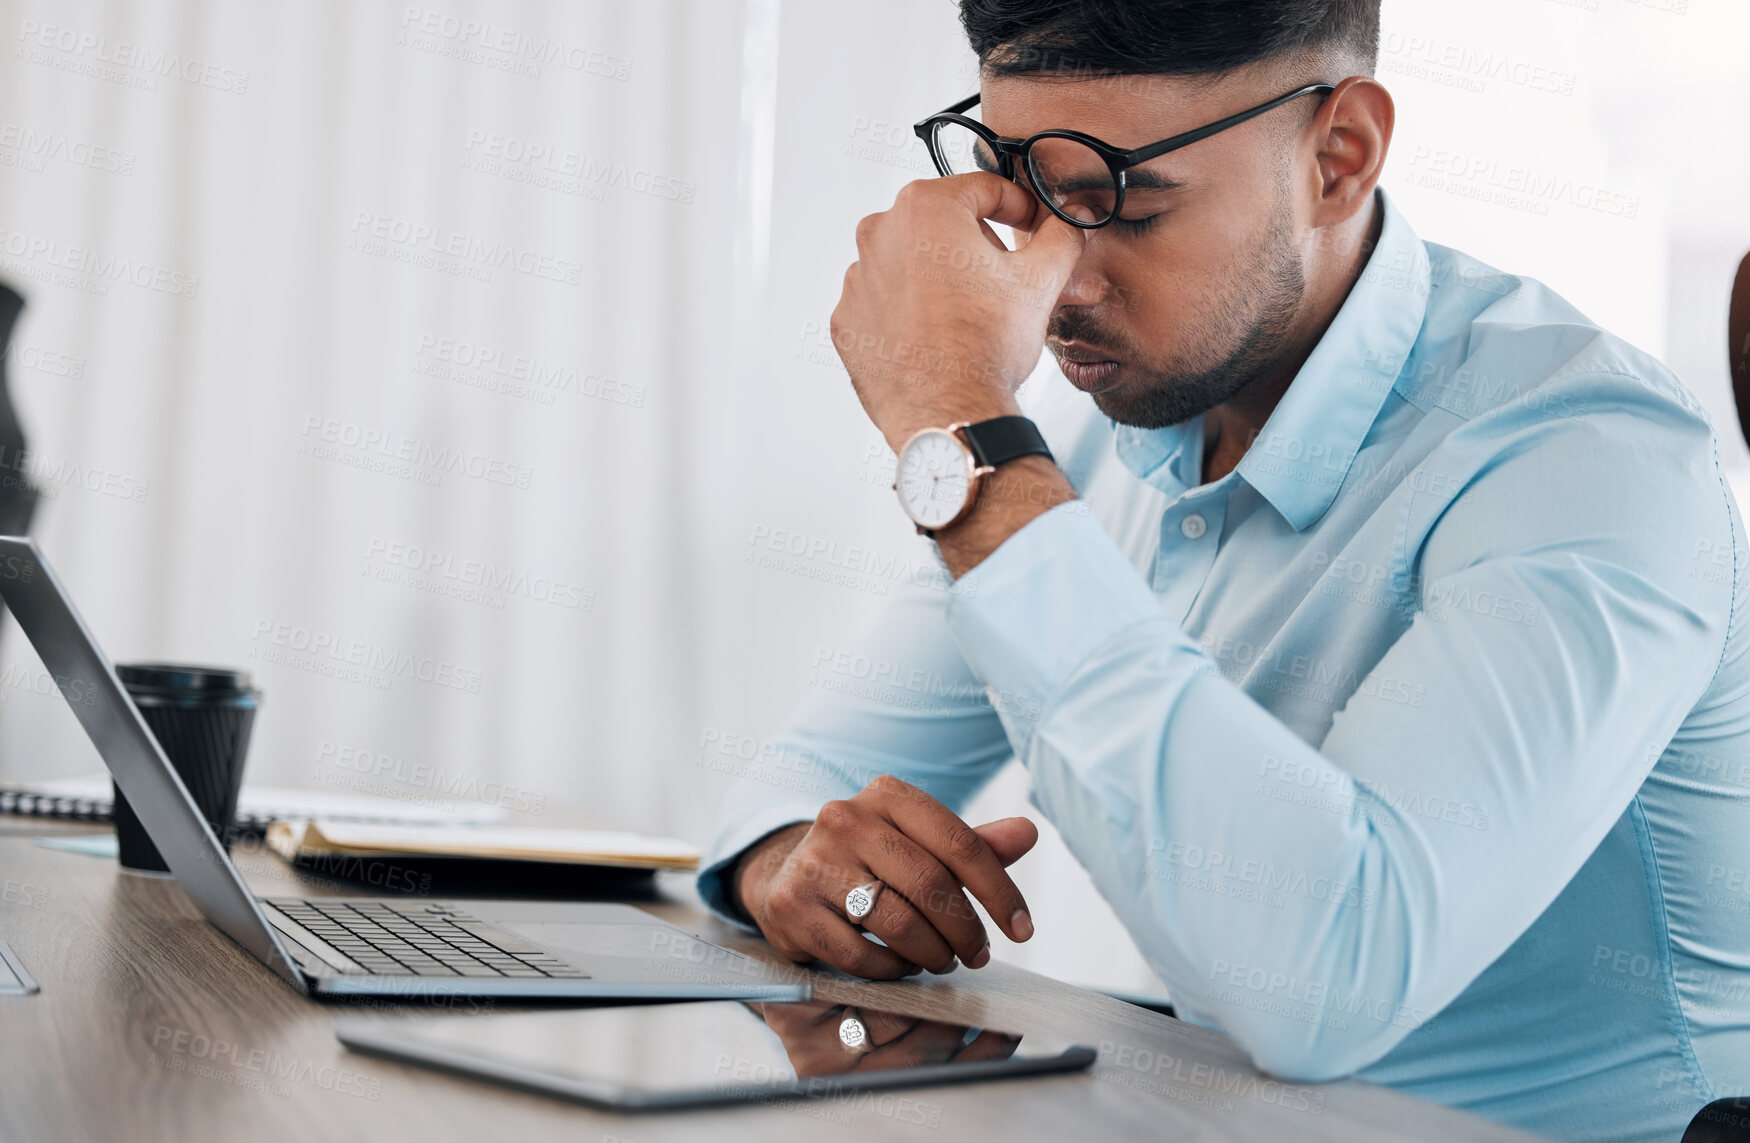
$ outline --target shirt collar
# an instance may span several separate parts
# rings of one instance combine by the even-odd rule
[[[1419,335],[1425,312],[1431,274],[1424,246],[1383,190],[1377,192],[1382,219],[1379,241],[1341,308],[1235,470],[1299,532],[1328,510]],[[1115,448],[1120,459],[1136,476],[1175,496],[1201,483],[1202,416],[1156,431],[1116,425]]]

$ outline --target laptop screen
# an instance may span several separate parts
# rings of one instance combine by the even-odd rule
[[[138,712],[108,660],[84,624],[63,586],[29,537],[0,537],[0,594],[61,691],[174,877],[207,919],[302,992],[307,988],[231,861]]]

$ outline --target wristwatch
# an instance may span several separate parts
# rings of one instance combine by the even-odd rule
[[[944,428],[926,428],[912,435],[899,449],[894,487],[904,511],[922,535],[929,536],[960,521],[976,505],[984,478],[1005,462],[1031,455],[1052,456],[1035,423],[1023,416],[1003,416],[975,423],[959,422]]]

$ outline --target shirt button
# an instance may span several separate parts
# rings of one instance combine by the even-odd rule
[[[1193,513],[1183,518],[1180,527],[1181,532],[1184,537],[1191,540],[1196,540],[1203,536],[1207,529],[1207,524],[1205,519],[1201,514]]]

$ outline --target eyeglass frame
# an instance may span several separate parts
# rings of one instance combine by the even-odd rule
[[[1205,126],[1182,133],[1135,150],[1125,151],[1084,133],[1065,129],[1045,130],[1021,140],[997,135],[983,124],[962,114],[982,101],[978,92],[914,124],[914,133],[923,141],[940,176],[951,177],[956,173],[947,168],[934,139],[939,125],[951,123],[969,128],[985,141],[1004,169],[996,173],[1018,184],[1014,159],[1019,155],[1024,170],[1035,185],[1029,190],[1059,218],[1085,231],[1104,227],[1119,217],[1124,203],[1127,170],[1238,125],[1303,96],[1317,92],[1327,95],[1336,90],[1336,84],[1318,83],[1305,86]],[[1070,217],[1037,191],[1038,179],[1031,150],[1038,140],[1054,138],[1066,139],[1084,145],[1105,159],[1113,176],[1116,192],[1113,208],[1104,221],[1086,222]]]

